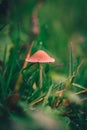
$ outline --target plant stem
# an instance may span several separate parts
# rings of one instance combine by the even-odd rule
[[[72,47],[72,42],[70,45],[70,50],[69,63],[69,76],[71,77],[73,74],[73,60]]]
[[[20,73],[16,82],[15,89],[14,90],[16,93],[19,89],[21,85],[23,78],[23,77],[22,73]],[[30,52],[31,54],[32,47],[34,43],[33,41],[29,46],[28,49],[25,59],[28,57],[30,57]],[[24,61],[24,63],[22,67],[22,69],[26,68],[26,67],[28,63],[29,62]]]
[[[42,88],[42,64],[40,62],[40,88]]]

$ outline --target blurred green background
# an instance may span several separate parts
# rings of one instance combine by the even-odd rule
[[[32,14],[37,15],[39,29],[39,33],[36,39],[35,39],[37,43],[35,43],[37,47],[37,48],[41,46],[40,43],[42,43],[42,49],[44,48],[48,50],[56,59],[56,63],[65,64],[64,68],[65,67],[66,67],[68,63],[68,57],[69,45],[72,41],[73,50],[73,54],[75,58],[77,57],[86,58],[87,53],[86,52],[87,42],[86,44],[87,38],[86,40],[87,30],[87,11],[86,4],[87,4],[86,0],[54,0],[9,0],[11,1],[5,0],[1,0],[0,3],[0,53],[0,59],[2,60],[4,48],[5,44],[8,44],[8,55],[9,53],[9,48],[13,46],[13,44],[25,44],[31,42],[31,39],[34,39],[31,34],[32,30]],[[37,8],[36,10],[37,14],[33,13],[36,7]]]

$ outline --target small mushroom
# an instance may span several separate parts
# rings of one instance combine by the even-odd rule
[[[27,63],[28,62],[35,63],[39,63],[40,65],[40,88],[42,88],[42,63],[48,63],[55,62],[55,59],[49,56],[46,52],[42,50],[38,50],[37,52],[33,54],[30,58],[26,58]]]

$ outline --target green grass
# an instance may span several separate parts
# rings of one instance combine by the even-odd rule
[[[40,123],[40,121],[39,116],[40,112],[43,118],[48,118],[48,122],[50,122],[51,117],[55,122],[59,122],[59,125],[60,129],[62,129],[62,125],[60,124],[65,124],[67,130],[68,128],[73,129],[72,128],[81,130],[86,127],[85,124],[86,118],[82,118],[86,116],[85,107],[85,94],[87,91],[87,89],[77,82],[78,80],[78,73],[81,73],[80,70],[83,66],[82,62],[73,70],[74,63],[72,55],[72,49],[70,48],[69,69],[69,76],[66,77],[66,80],[62,81],[52,80],[52,78],[49,72],[50,72],[51,64],[49,67],[49,71],[46,71],[46,69],[47,65],[44,65],[43,70],[43,87],[39,89],[39,68],[38,64],[32,64],[28,63],[26,67],[23,70],[22,65],[24,61],[25,63],[25,59],[24,58],[21,62],[20,59],[20,55],[18,58],[18,54],[19,48],[14,47],[11,52],[10,54],[11,58],[9,56],[8,62],[5,62],[6,53],[6,47],[4,53],[3,63],[1,67],[0,82],[0,111],[0,115],[4,120],[4,115],[6,112],[6,119],[9,123],[9,119],[13,121],[13,122],[17,120],[19,121],[19,127],[20,125],[21,120],[23,120],[24,124],[23,128],[27,127],[27,123],[30,122],[32,121],[31,120],[36,123],[35,119],[38,119]],[[18,89],[15,89],[16,85],[18,85]],[[41,127],[38,123],[37,128]],[[32,129],[35,129],[32,124]],[[36,111],[38,111],[38,115],[37,116]],[[43,114],[45,114],[45,117],[43,117]],[[26,124],[25,120],[28,120]],[[85,121],[82,124],[81,121]],[[18,78],[20,82],[18,83]],[[34,112],[36,114],[33,114],[33,110]],[[55,126],[53,123],[54,127],[57,127],[59,127]],[[21,55],[25,55],[25,52],[24,54]],[[32,118],[32,119],[29,118],[33,117]]]

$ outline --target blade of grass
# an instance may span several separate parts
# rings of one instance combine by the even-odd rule
[[[14,62],[13,62],[10,70],[7,82],[6,89],[5,87],[6,94],[8,89],[8,88],[10,84],[11,79],[13,70],[14,68],[14,64],[15,66]]]
[[[29,104],[29,106],[33,106],[43,101],[44,100],[44,96],[40,97],[36,100],[35,100]]]
[[[47,104],[49,96],[50,96],[53,86],[53,84],[52,84],[49,89],[47,94],[44,99],[43,106],[45,106]]]
[[[69,49],[70,47],[69,58],[69,76],[70,78],[73,74],[73,61],[72,48],[72,44],[71,42]]]
[[[4,103],[5,92],[4,87],[5,86],[4,83],[5,83],[3,78],[1,74],[0,75],[0,82],[1,94],[1,99],[0,100]]]
[[[5,87],[4,74],[5,69],[6,70],[5,66],[6,68],[6,61],[7,49],[8,44],[6,42],[3,55],[3,60],[2,69],[0,77],[1,86],[1,90],[2,94],[1,93],[2,97],[3,102],[4,101],[6,89]]]
[[[82,94],[87,92],[87,88],[86,90],[83,90],[79,92],[74,93],[76,94]]]
[[[73,75],[75,78],[78,73],[80,69],[84,63],[84,61],[83,59],[77,67],[75,71],[74,69]]]
[[[15,89],[15,91],[18,91],[22,82],[23,75],[20,73],[16,82]],[[26,55],[25,59],[30,56],[31,50],[33,45],[33,41],[31,44],[32,45],[30,45]],[[24,61],[24,63],[22,69],[26,68],[28,63],[29,62]]]
[[[5,45],[3,57],[3,61],[2,70],[2,75],[4,72],[6,61],[7,49],[7,45],[8,47],[7,42]]]
[[[81,85],[74,83],[72,83],[73,86],[86,90],[86,88]]]

